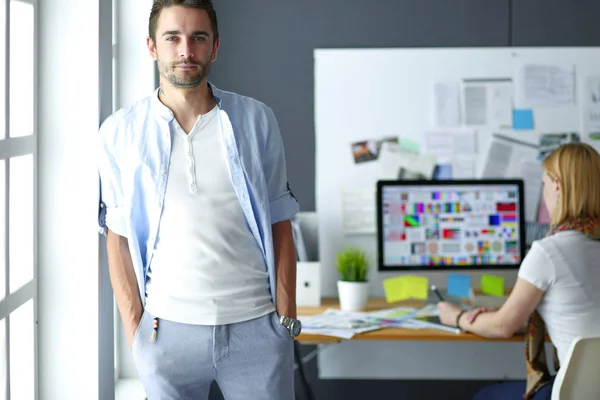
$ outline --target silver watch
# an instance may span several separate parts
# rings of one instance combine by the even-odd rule
[[[301,331],[301,322],[298,320],[283,316],[280,316],[279,319],[280,324],[284,326],[289,332],[291,337],[293,338],[298,337]]]

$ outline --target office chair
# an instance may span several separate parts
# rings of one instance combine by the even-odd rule
[[[600,367],[600,337],[576,337],[570,347],[565,360],[556,377],[553,386],[551,400],[593,400],[600,399],[600,379],[599,375]]]

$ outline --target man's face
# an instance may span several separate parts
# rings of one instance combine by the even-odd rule
[[[192,89],[200,85],[208,75],[212,63],[216,58],[219,42],[214,40],[210,19],[205,11],[192,8],[186,8],[179,6],[173,6],[162,9],[157,22],[156,37],[156,43],[148,37],[148,46],[153,59],[157,61],[158,69],[162,78],[169,82],[174,88],[183,89]]]

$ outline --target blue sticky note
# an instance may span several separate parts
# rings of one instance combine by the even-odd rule
[[[513,112],[513,129],[518,130],[530,130],[534,129],[534,120],[533,111],[530,109],[514,109]]]
[[[448,180],[452,179],[452,165],[450,164],[437,164],[434,169],[433,176],[433,180]]]
[[[471,276],[462,274],[454,274],[450,273],[448,277],[447,292],[450,296],[454,296],[464,298],[468,298],[470,294],[471,282]]]

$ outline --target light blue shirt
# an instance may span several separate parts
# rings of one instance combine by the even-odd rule
[[[160,102],[157,90],[153,95],[115,113],[104,121],[98,133],[98,162],[101,187],[101,195],[99,217],[99,232],[104,235],[107,228],[119,235],[127,238],[142,302],[145,303],[145,282],[159,230],[171,154],[171,136],[169,124],[174,118],[172,111]],[[262,252],[269,276],[271,294],[274,304],[276,299],[274,248],[271,225],[283,221],[292,219],[298,211],[298,204],[290,189],[287,179],[283,144],[277,121],[272,110],[257,100],[217,89],[214,85],[209,84],[217,104],[231,181],[249,227]]]

